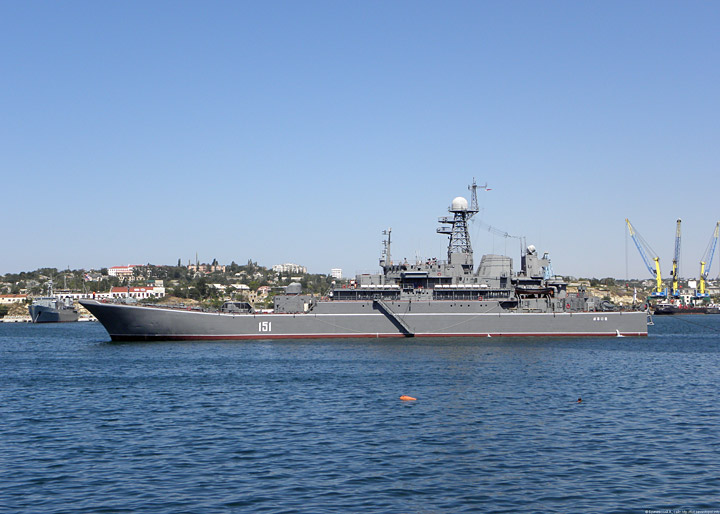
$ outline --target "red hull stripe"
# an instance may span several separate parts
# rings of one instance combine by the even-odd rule
[[[112,341],[166,341],[189,340],[257,340],[280,339],[322,339],[369,338],[407,338],[402,334],[371,334],[312,334],[308,335],[302,334],[230,335],[111,335]],[[474,337],[478,338],[497,337],[618,337],[616,332],[601,333],[528,333],[457,333],[415,334],[415,337],[432,337],[436,338],[449,337]],[[622,332],[619,336],[647,336],[646,332]]]

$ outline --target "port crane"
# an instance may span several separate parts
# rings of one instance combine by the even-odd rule
[[[656,280],[656,289],[649,296],[652,298],[667,298],[667,290],[663,289],[660,264],[658,255],[634,228],[627,217],[626,222],[630,234],[647,268]],[[651,265],[651,258],[653,263]]]
[[[676,226],[676,230],[674,254],[672,266],[672,297],[677,298],[679,295],[679,278],[680,260],[681,238],[681,219],[677,219]]]
[[[718,236],[720,232],[720,220],[716,224],[713,235],[710,240],[700,263],[700,285],[698,294],[696,296],[697,299],[709,298],[709,294],[705,293],[706,279],[709,274],[713,259],[718,240]]]

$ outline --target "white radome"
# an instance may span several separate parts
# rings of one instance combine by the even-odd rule
[[[451,210],[454,211],[467,211],[468,209],[468,200],[463,197],[457,197],[453,199],[451,206]]]

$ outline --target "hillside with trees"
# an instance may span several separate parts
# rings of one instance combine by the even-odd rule
[[[178,260],[178,265],[142,265],[134,267],[132,277],[122,278],[110,275],[107,267],[97,270],[42,268],[31,272],[10,273],[0,277],[0,294],[26,294],[32,297],[47,294],[48,285],[52,281],[55,292],[65,290],[74,292],[99,293],[109,292],[113,287],[126,286],[140,287],[157,285],[161,281],[167,295],[181,299],[188,299],[210,303],[217,303],[227,299],[237,299],[266,285],[270,292],[269,297],[278,292],[293,281],[300,282],[305,292],[319,295],[327,293],[334,279],[327,275],[306,273],[302,274],[279,273],[250,260],[243,266],[234,262],[224,267],[224,271],[207,272],[194,270],[191,266],[184,266]],[[216,260],[209,267],[217,264]]]

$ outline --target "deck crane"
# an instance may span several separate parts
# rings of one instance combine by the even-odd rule
[[[681,237],[681,219],[677,219],[676,226],[676,232],[674,254],[671,276],[672,274],[672,296],[676,298],[679,296],[679,277],[680,259]]]
[[[636,232],[634,228],[628,219],[625,219],[630,234],[647,268],[656,280],[656,290],[649,295],[652,298],[667,298],[667,290],[663,290],[659,258],[656,253],[644,239],[640,234]],[[652,257],[653,264],[649,261]]]
[[[709,294],[705,293],[706,279],[709,274],[718,240],[718,236],[720,232],[720,220],[716,224],[713,235],[708,244],[706,250],[700,263],[700,282],[699,293],[695,296],[698,298],[709,298]]]

